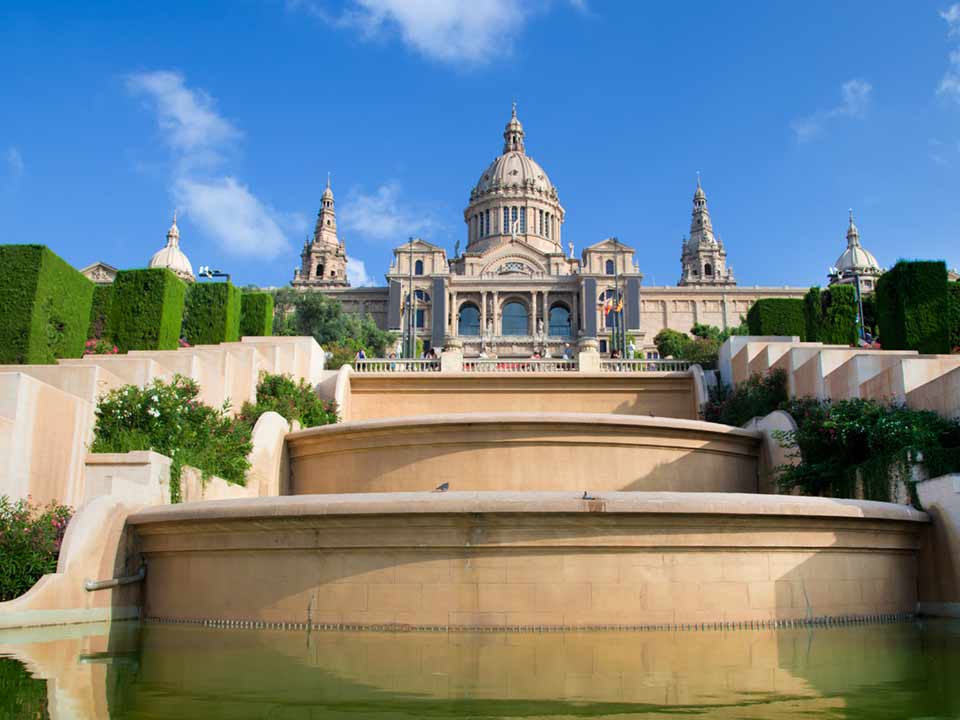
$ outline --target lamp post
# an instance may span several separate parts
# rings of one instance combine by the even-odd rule
[[[408,296],[406,300],[407,312],[407,335],[406,354],[409,359],[415,359],[416,349],[416,302],[415,293],[413,285],[414,271],[414,237],[409,237],[409,275]]]
[[[197,276],[200,277],[204,277],[209,279],[221,277],[226,278],[226,282],[230,283],[230,273],[225,273],[218,269],[213,269],[208,266],[199,266]]]

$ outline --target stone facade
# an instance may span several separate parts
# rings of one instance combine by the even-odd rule
[[[381,328],[397,331],[414,328],[425,347],[442,347],[449,338],[460,338],[465,356],[527,357],[536,352],[555,357],[584,339],[597,339],[601,353],[611,351],[615,322],[624,327],[640,352],[654,353],[653,339],[664,327],[686,332],[698,321],[725,328],[738,325],[755,299],[766,297],[802,297],[807,288],[737,287],[722,243],[714,234],[704,191],[698,179],[693,201],[690,238],[684,240],[682,255],[683,274],[677,287],[645,287],[634,249],[613,236],[589,245],[576,257],[573,242],[563,246],[562,230],[565,214],[558,192],[541,166],[526,153],[525,131],[514,109],[504,131],[502,153],[484,170],[471,192],[463,217],[467,226],[467,246],[461,254],[459,241],[451,258],[444,249],[417,237],[396,248],[386,277],[387,287],[346,290],[346,257],[343,241],[336,237],[332,190],[327,185],[313,242],[306,245],[292,284],[297,288],[321,290],[342,301],[347,312],[371,313]]]

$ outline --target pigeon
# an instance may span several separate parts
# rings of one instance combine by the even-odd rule
[[[444,482],[435,488],[432,492],[446,492],[449,488],[449,482]]]
[[[581,499],[586,500],[593,500],[597,499],[595,496],[589,495],[588,491],[585,490],[583,494]]]

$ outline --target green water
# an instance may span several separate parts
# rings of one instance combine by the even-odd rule
[[[960,623],[926,622],[783,630],[543,633],[371,633],[226,630],[186,626],[119,624],[0,633],[0,718],[268,718],[272,720],[394,718],[863,718],[960,718]]]

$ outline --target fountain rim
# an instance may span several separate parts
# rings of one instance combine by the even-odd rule
[[[573,493],[560,491],[451,491],[442,493],[420,492],[324,494],[264,497],[195,502],[146,508],[130,514],[126,522],[134,527],[158,523],[197,521],[290,520],[340,516],[513,514],[534,515],[576,514],[648,516],[705,515],[733,517],[786,517],[812,520],[828,518],[874,520],[926,523],[931,521],[927,513],[905,505],[874,501],[783,495],[654,491],[630,491],[598,492],[586,499]]]

